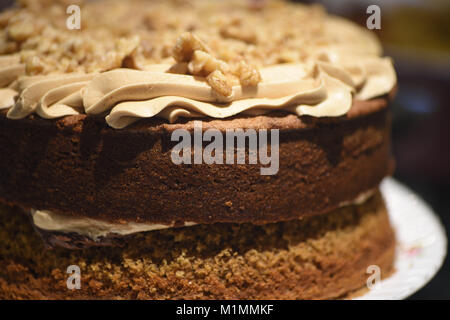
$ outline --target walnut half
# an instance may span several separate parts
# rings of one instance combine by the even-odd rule
[[[207,82],[211,87],[214,91],[215,91],[220,95],[226,97],[228,97],[232,95],[232,87],[227,78],[220,70],[215,70],[206,77]]]
[[[235,73],[239,78],[240,84],[245,87],[252,86],[256,86],[262,80],[259,71],[254,67],[249,65],[243,61],[240,61],[235,72]]]
[[[193,55],[196,50],[200,50],[206,52],[210,52],[210,49],[197,37],[189,32],[185,32],[178,37],[175,45],[172,52],[172,55],[177,62],[187,62],[191,60]]]

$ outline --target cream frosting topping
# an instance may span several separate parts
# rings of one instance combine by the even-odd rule
[[[261,81],[255,86],[244,87],[240,85],[233,85],[231,95],[222,96],[209,85],[204,77],[170,73],[171,64],[159,64],[147,65],[145,70],[125,69],[115,69],[100,73],[84,74],[76,73],[25,76],[25,68],[18,55],[0,56],[0,109],[8,109],[7,117],[11,119],[22,119],[34,113],[43,118],[52,119],[69,115],[84,114],[104,117],[110,127],[121,129],[142,118],[161,117],[173,123],[180,117],[198,117],[225,118],[240,114],[263,114],[273,110],[284,110],[301,116],[328,117],[342,116],[348,112],[354,99],[366,100],[386,94],[396,85],[396,76],[391,59],[381,56],[381,47],[374,35],[340,18],[329,16],[324,26],[324,34],[335,41],[320,45],[305,46],[308,53],[304,61],[290,64],[278,64],[260,68]]]
[[[25,74],[25,65],[20,63],[20,57],[17,55],[7,55],[3,56],[0,56],[0,110],[9,108],[13,106],[18,93],[14,88],[17,79],[21,76]]]
[[[390,58],[373,57],[361,58],[352,63],[346,59],[336,58],[336,52],[329,53],[320,52],[320,60],[304,64],[280,64],[261,69],[261,83],[255,87],[233,86],[232,94],[227,97],[219,96],[202,78],[186,75],[168,73],[162,71],[169,69],[170,65],[155,65],[152,72],[128,69],[119,69],[97,74],[72,74],[24,77],[17,80],[15,85],[19,94],[16,103],[8,109],[7,117],[11,119],[21,119],[33,113],[48,119],[83,113],[90,115],[106,115],[106,121],[111,127],[121,129],[140,119],[158,116],[174,122],[180,117],[191,117],[206,116],[216,118],[225,118],[241,113],[261,114],[273,110],[284,110],[300,115],[308,115],[318,117],[331,117],[344,115],[351,107],[353,96],[359,99],[368,99],[385,94],[391,90],[397,81]],[[12,98],[16,96],[10,87],[0,92],[4,106],[10,105]]]

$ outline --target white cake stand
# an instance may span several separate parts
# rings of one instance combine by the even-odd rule
[[[381,281],[379,285],[370,290],[365,294],[354,299],[357,300],[380,299],[404,299],[421,289],[435,275],[442,265],[447,251],[447,240],[445,231],[438,217],[427,204],[408,188],[391,178],[386,178],[381,185],[381,191],[386,201],[391,222],[396,232],[397,242],[397,248],[395,264],[395,272],[388,278]]]

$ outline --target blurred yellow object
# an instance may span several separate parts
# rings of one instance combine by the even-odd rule
[[[387,12],[383,16],[383,26],[381,36],[387,45],[392,45],[396,47],[403,47],[434,51],[439,51],[443,54],[450,54],[450,3],[445,5],[441,2],[441,6],[425,7],[396,7]]]

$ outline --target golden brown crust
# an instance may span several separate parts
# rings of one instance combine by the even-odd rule
[[[394,257],[395,240],[381,195],[378,193],[362,205],[344,207],[328,214],[295,221],[256,226],[249,224],[218,224],[157,231],[139,234],[128,238],[122,248],[106,248],[69,251],[63,249],[45,250],[41,241],[33,231],[24,214],[7,207],[0,208],[0,217],[3,227],[0,231],[0,254],[3,258],[0,262],[0,299],[68,299],[77,298],[100,299],[104,298],[151,299],[244,299],[320,299],[341,297],[365,285],[368,275],[365,271],[369,265],[379,265],[383,277],[390,274]],[[66,289],[66,268],[73,263],[81,267],[81,289],[72,291]]]

